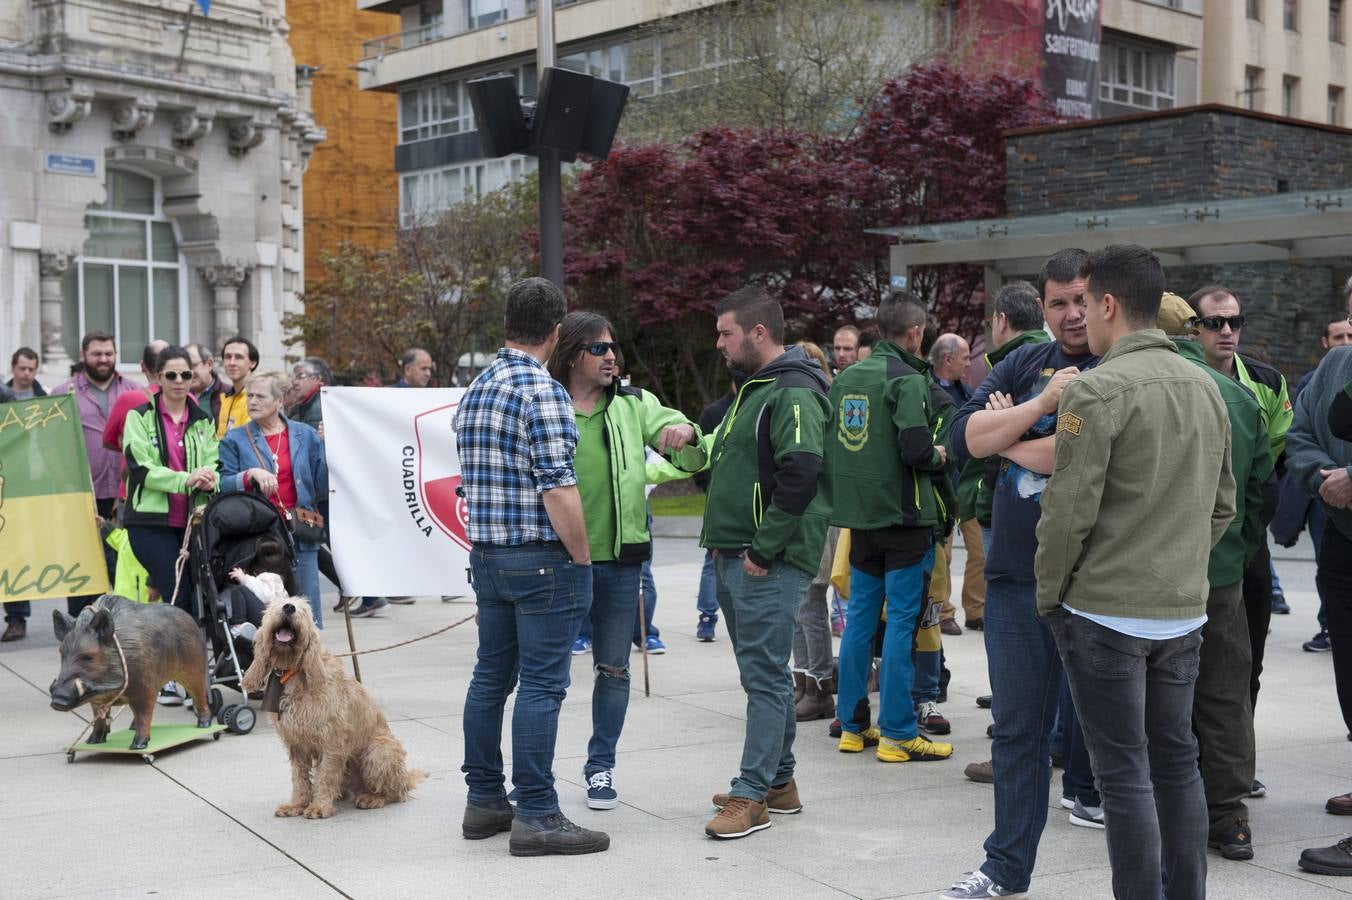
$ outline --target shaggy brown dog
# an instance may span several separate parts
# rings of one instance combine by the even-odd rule
[[[288,751],[292,768],[293,793],[289,802],[276,808],[277,817],[327,818],[334,814],[334,803],[343,796],[351,796],[358,808],[369,809],[408,799],[413,788],[428,775],[423,771],[406,769],[406,753],[367,691],[347,674],[340,661],[324,649],[307,602],[303,598],[271,605],[254,639],[254,659],[242,681],[245,691],[263,691],[274,674],[281,683],[280,711],[272,713],[272,721]]]

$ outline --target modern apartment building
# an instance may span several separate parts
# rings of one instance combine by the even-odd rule
[[[1083,105],[1099,118],[1206,103],[1239,106],[1321,123],[1346,121],[1346,76],[1349,66],[1342,0],[1102,0],[1086,4],[1064,0],[954,0],[948,12],[954,20],[999,21],[1006,40],[1012,30],[1037,60],[1047,18],[1098,13],[1101,41],[1085,51],[1098,59],[1096,83],[1087,87]],[[359,8],[400,14],[401,31],[366,43],[359,67],[361,88],[399,94],[399,130],[394,163],[399,175],[401,219],[406,226],[470,194],[498,187],[533,166],[531,158],[482,159],[464,81],[497,71],[516,73],[523,95],[535,92],[535,0],[357,0]],[[729,0],[555,0],[559,64],[631,85],[631,104],[651,95],[679,89],[690,71],[720,63],[680,36],[679,15]],[[914,0],[878,0],[877,6],[901,16],[914,8]],[[654,34],[654,24],[672,21],[670,34]]]

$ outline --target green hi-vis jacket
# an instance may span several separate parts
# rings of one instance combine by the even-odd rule
[[[1038,611],[1044,614],[1065,603],[1082,612],[1111,616],[1157,619],[1192,619],[1205,614],[1209,587],[1207,573],[1211,550],[1222,538],[1235,515],[1236,484],[1231,470],[1230,425],[1225,404],[1212,378],[1183,358],[1161,330],[1147,329],[1120,338],[1095,368],[1067,384],[1059,402],[1054,472],[1042,494],[1035,567]]]
[[[893,526],[942,528],[947,515],[930,473],[943,473],[944,465],[935,446],[947,440],[945,419],[939,416],[926,365],[891,341],[877,343],[871,356],[841,371],[831,388],[831,421],[826,442],[826,470],[832,507],[831,524],[856,529],[875,529]],[[948,404],[949,420],[953,411],[951,400]]]
[[[1260,517],[1263,504],[1263,489],[1273,469],[1273,462],[1262,410],[1253,394],[1242,385],[1211,368],[1206,361],[1202,346],[1194,340],[1174,339],[1175,344],[1181,356],[1203,369],[1217,385],[1226,406],[1231,428],[1231,458],[1232,472],[1237,488],[1235,517],[1210,554],[1207,579],[1212,587],[1224,587],[1241,582],[1246,565],[1257,553],[1265,539],[1265,529]],[[1188,448],[1179,446],[1177,453],[1188,453]]]
[[[702,547],[746,552],[753,562],[765,568],[776,558],[814,576],[819,569],[829,514],[828,500],[818,492],[823,438],[829,414],[826,379],[817,364],[795,345],[747,379],[712,439],[711,468],[701,540]]]
[[[1235,354],[1234,359],[1235,374],[1241,384],[1253,392],[1263,413],[1265,429],[1270,442],[1272,460],[1280,475],[1284,470],[1285,437],[1294,419],[1294,410],[1289,398],[1285,379],[1274,367],[1258,361]]]
[[[997,453],[983,459],[969,459],[963,465],[960,471],[957,489],[957,496],[960,521],[976,518],[983,527],[990,527],[991,523],[994,485],[999,471],[1001,458]],[[1048,342],[1051,338],[1043,328],[1022,333],[985,356],[990,369],[1016,349],[1027,344]]]

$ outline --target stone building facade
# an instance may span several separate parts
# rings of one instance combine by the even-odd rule
[[[302,177],[314,147],[325,135],[311,116],[307,71],[295,69],[283,0],[217,0],[205,16],[200,6],[145,0],[0,0],[0,354],[24,344],[41,350],[43,379],[61,379],[78,353],[80,333],[101,328],[118,336],[120,365],[133,370],[143,344],[151,338],[218,345],[223,338],[242,332],[260,346],[265,364],[280,365],[285,354],[281,317],[298,309],[304,274]]]

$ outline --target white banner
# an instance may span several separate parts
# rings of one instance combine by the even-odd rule
[[[460,482],[460,469],[451,422],[465,389],[334,387],[321,391],[330,489],[330,527],[334,562],[347,595],[470,595],[466,504],[454,493]]]

